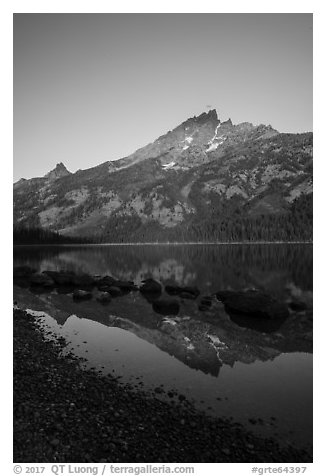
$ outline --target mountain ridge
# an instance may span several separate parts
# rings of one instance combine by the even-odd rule
[[[228,222],[260,220],[265,223],[261,226],[266,227],[266,216],[277,220],[293,215],[293,207],[304,209],[306,215],[302,218],[296,210],[296,222],[293,226],[295,239],[303,226],[308,227],[308,232],[303,233],[305,238],[312,236],[312,152],[313,148],[312,133],[292,134],[279,133],[270,125],[254,125],[247,122],[234,125],[231,119],[221,122],[215,109],[188,119],[170,131],[126,157],[113,161],[106,161],[92,168],[70,173],[62,163],[44,177],[18,181],[14,186],[14,222],[16,226],[39,226],[69,236],[81,236],[100,241],[126,241],[127,236],[136,241],[167,240],[179,236],[190,238],[199,234],[192,229],[204,228],[205,239],[218,239],[224,236],[222,232]],[[246,238],[239,230],[252,226],[244,223],[236,226],[238,230],[230,239]],[[290,232],[282,230],[287,239]],[[298,207],[300,201],[305,204]]]

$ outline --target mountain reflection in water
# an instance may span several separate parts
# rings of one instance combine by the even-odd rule
[[[204,294],[209,294],[221,289],[229,289],[239,290],[252,287],[265,290],[280,297],[285,295],[293,288],[312,293],[312,245],[288,244],[263,244],[261,245],[175,245],[86,246],[74,246],[64,247],[46,246],[14,247],[14,266],[27,264],[41,270],[50,269],[57,270],[61,269],[103,275],[108,274],[124,280],[132,280],[138,283],[143,279],[151,277],[165,283],[171,280],[180,285],[198,285]]]
[[[152,388],[161,384],[188,395],[200,405],[211,408],[214,414],[233,415],[242,420],[255,414],[266,417],[273,414],[284,420],[282,432],[289,437],[287,428],[294,432],[293,440],[308,442],[311,436],[312,389],[311,385],[312,321],[312,246],[295,244],[258,245],[192,245],[124,246],[14,247],[14,266],[28,265],[38,270],[64,270],[95,275],[109,275],[122,280],[130,280],[139,285],[143,279],[154,278],[164,286],[172,283],[182,286],[197,286],[202,296],[212,294],[220,290],[236,290],[257,289],[268,293],[284,303],[299,299],[307,308],[302,312],[290,312],[290,316],[281,322],[268,322],[226,314],[222,303],[217,303],[206,313],[198,309],[198,300],[180,300],[180,311],[177,316],[165,317],[156,313],[149,302],[138,292],[115,298],[106,307],[94,300],[79,303],[73,301],[70,294],[48,293],[36,295],[22,289],[16,290],[16,297],[33,309],[44,310],[54,317],[77,354],[88,359],[89,364],[109,372],[116,371],[125,382],[141,378],[145,387]],[[78,340],[78,335],[88,342],[86,355],[84,346]]]

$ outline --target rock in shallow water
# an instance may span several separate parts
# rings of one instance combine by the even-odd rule
[[[208,307],[211,307],[212,305],[213,297],[209,296],[205,296],[201,298],[200,305]]]
[[[96,279],[96,285],[98,288],[98,289],[102,290],[103,287],[109,287],[114,285],[116,281],[117,280],[110,276],[105,276],[99,279]]]
[[[198,309],[199,310],[204,312],[209,311],[210,307],[209,309],[209,306],[203,304],[199,304]]]
[[[224,303],[225,309],[228,313],[242,314],[257,318],[274,319],[285,319],[290,315],[287,307],[284,303],[276,301],[273,297],[265,293],[258,291],[246,291],[242,292],[224,291],[216,292],[216,297]]]
[[[124,292],[127,293],[131,291],[137,291],[138,289],[138,287],[132,282],[126,281],[122,281],[118,280],[120,281],[116,281],[114,285],[119,288]]]
[[[196,299],[196,296],[194,294],[184,291],[180,293],[180,297],[183,299],[194,299],[192,300]]]
[[[73,299],[76,300],[87,300],[92,299],[92,293],[84,290],[75,290],[73,293]]]
[[[110,293],[108,292],[102,292],[97,295],[96,300],[101,303],[104,304],[110,303],[112,298]]]
[[[143,283],[139,290],[141,291],[139,292],[146,294],[150,294],[152,293],[157,294],[161,293],[162,289],[161,284],[156,281],[152,279],[145,279],[147,280],[143,280]]]
[[[190,299],[195,299],[200,293],[199,289],[197,287],[189,286],[185,287],[181,287],[176,285],[166,285],[165,287],[165,291],[170,295],[178,295],[183,298]]]

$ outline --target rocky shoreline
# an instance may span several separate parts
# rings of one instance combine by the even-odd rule
[[[216,299],[224,304],[225,308],[230,314],[254,317],[260,319],[274,321],[276,329],[289,315],[288,307],[300,310],[305,310],[305,304],[298,301],[286,303],[276,301],[272,296],[257,290],[249,290],[238,292],[227,290],[219,290],[210,296],[200,296],[200,290],[193,286],[185,286],[181,287],[175,283],[167,284],[164,289],[160,283],[151,278],[143,280],[141,285],[137,286],[133,281],[122,281],[111,276],[93,276],[86,274],[75,274],[74,272],[45,270],[41,273],[27,266],[14,267],[14,284],[26,288],[30,288],[35,293],[43,293],[50,292],[55,289],[60,293],[71,294],[75,301],[79,301],[95,299],[104,304],[110,303],[112,299],[138,290],[146,300],[151,303],[155,312],[164,315],[177,315],[180,309],[180,300],[195,300],[200,297],[197,309],[204,312],[209,310]],[[163,290],[167,295],[163,298]]]
[[[242,426],[227,419],[214,419],[194,410],[188,402],[181,399],[179,404],[169,404],[121,385],[112,377],[102,377],[93,372],[82,370],[77,360],[70,356],[63,358],[60,352],[66,341],[50,341],[45,338],[33,317],[21,310],[14,309],[14,462],[188,462],[312,462],[312,456],[309,451],[291,447],[281,448],[276,441],[257,437],[245,430]]]

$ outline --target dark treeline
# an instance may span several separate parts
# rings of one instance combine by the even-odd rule
[[[200,222],[181,224],[174,228],[162,228],[154,221],[144,225],[137,216],[120,218],[112,217],[107,227],[102,230],[95,238],[96,242],[115,242],[119,243],[128,242],[187,242],[191,241],[198,242],[208,242],[279,241],[311,241],[313,237],[313,220],[312,199],[312,195],[303,195],[292,204],[288,211],[284,213],[252,216],[243,216],[239,213],[229,217],[206,219]]]
[[[94,229],[87,237],[79,238],[65,237],[55,232],[36,227],[28,228],[14,227],[14,244],[81,244],[96,243],[165,242],[242,242],[277,241],[312,241],[313,227],[312,194],[310,195],[303,195],[292,204],[287,212],[276,214],[257,215],[253,216],[247,215],[243,216],[239,213],[232,214],[230,217],[206,218],[202,221],[183,223],[173,228],[163,228],[154,220],[144,225],[138,216],[111,217],[105,227]]]
[[[85,238],[77,238],[65,237],[54,231],[43,229],[39,227],[26,227],[14,226],[13,233],[13,241],[14,245],[21,244],[80,244],[89,243],[90,241]]]
[[[243,217],[239,216],[228,219],[213,221],[207,224],[194,225],[190,231],[190,236],[196,236],[198,240],[206,241],[212,238],[218,241],[312,241],[313,227],[312,195],[310,196],[302,196],[299,200],[294,202],[287,213]]]

